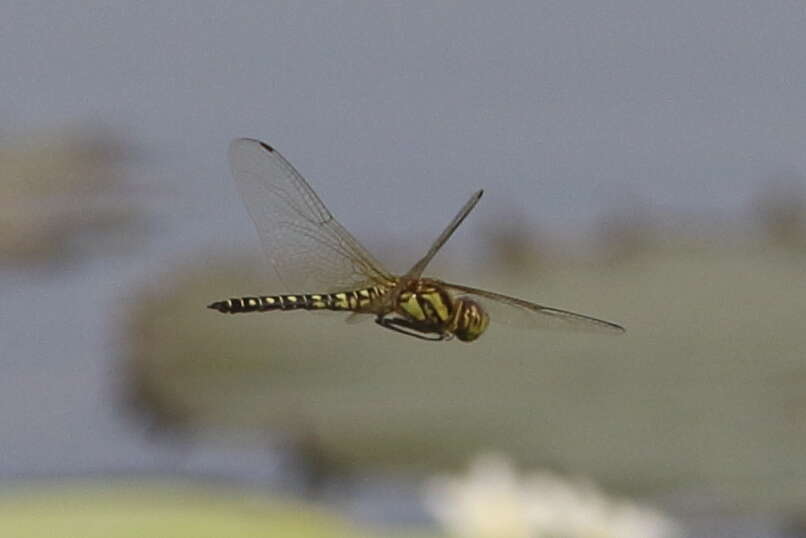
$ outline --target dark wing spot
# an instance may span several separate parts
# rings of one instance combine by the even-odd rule
[[[275,151],[274,148],[267,144],[263,142],[259,142],[262,147],[269,152],[273,152],[272,153]]]

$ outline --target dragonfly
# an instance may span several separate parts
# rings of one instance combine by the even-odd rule
[[[474,193],[424,254],[405,274],[396,275],[386,270],[334,217],[301,174],[272,146],[255,139],[241,138],[230,143],[229,158],[233,177],[256,228],[264,250],[282,283],[288,289],[305,293],[237,297],[211,303],[209,308],[228,314],[275,311],[320,310],[351,312],[349,319],[371,316],[380,327],[425,340],[474,342],[485,332],[491,320],[525,328],[555,328],[621,334],[625,328],[615,323],[493,292],[422,276],[424,270],[481,199],[483,190]]]

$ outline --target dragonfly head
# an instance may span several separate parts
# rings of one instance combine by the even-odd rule
[[[460,341],[469,342],[476,340],[486,329],[489,323],[489,316],[483,308],[477,303],[469,299],[459,298],[456,302],[453,333]]]

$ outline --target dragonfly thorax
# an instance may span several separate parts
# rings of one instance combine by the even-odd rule
[[[426,279],[416,279],[409,284],[397,295],[396,306],[397,314],[411,321],[410,328],[427,333],[435,333],[447,335],[455,335],[459,340],[468,342],[477,339],[488,326],[489,316],[476,302],[463,298],[455,298],[437,282]]]
[[[414,280],[402,289],[397,297],[397,312],[415,322],[441,327],[451,321],[455,308],[455,301],[451,295],[441,287],[431,283],[424,279]]]

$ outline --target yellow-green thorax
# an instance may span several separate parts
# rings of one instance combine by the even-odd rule
[[[441,286],[439,282],[428,279],[418,279],[403,287],[397,296],[396,305],[397,313],[413,322],[425,331],[437,333],[449,333],[454,335],[461,341],[469,342],[478,338],[486,329],[489,323],[489,316],[476,302],[463,298],[455,298]]]

